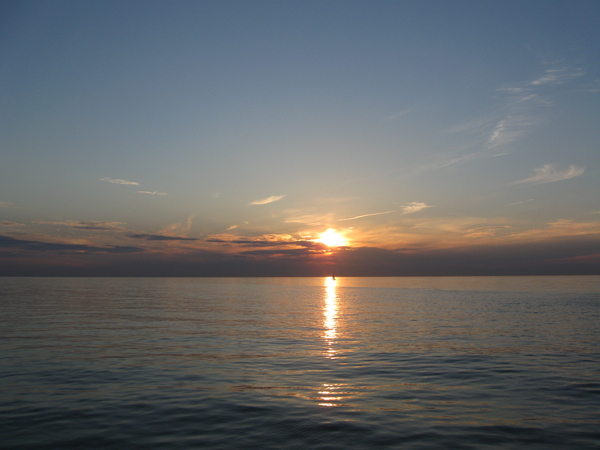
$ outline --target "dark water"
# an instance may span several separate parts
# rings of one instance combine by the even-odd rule
[[[0,369],[0,449],[300,449],[600,449],[600,277],[519,278],[387,279],[340,279],[335,283],[322,279],[97,279],[0,278]]]

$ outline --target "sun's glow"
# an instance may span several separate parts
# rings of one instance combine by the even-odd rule
[[[319,235],[319,239],[316,241],[322,243],[329,247],[336,247],[343,246],[347,245],[347,240],[339,233],[335,230],[331,228]]]

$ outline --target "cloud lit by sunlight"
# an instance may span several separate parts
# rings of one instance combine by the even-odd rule
[[[21,226],[25,226],[25,224],[12,222],[10,221],[0,221],[0,226],[14,227]]]
[[[534,169],[535,175],[512,184],[539,184],[565,180],[582,175],[584,173],[585,167],[574,165],[569,165],[569,167],[564,169],[559,169],[556,164],[546,164],[541,167]]]
[[[108,221],[75,221],[71,220],[63,221],[45,221],[37,220],[32,223],[46,225],[66,226],[75,229],[99,231],[121,231],[126,229],[120,225],[124,225],[124,222]]]
[[[417,212],[423,210],[423,209],[433,207],[433,205],[427,205],[426,203],[416,202],[411,202],[402,206],[402,213],[405,214],[409,214]]]
[[[391,211],[387,211],[375,213],[366,214],[348,218],[340,219],[338,220],[340,221],[344,221],[357,219],[366,217],[373,216],[382,215],[392,213],[397,211],[395,210],[389,210]]]
[[[271,196],[267,198],[256,200],[250,203],[250,205],[262,205],[272,203],[277,201],[285,197],[285,195],[280,195],[278,196]]]
[[[137,182],[129,181],[121,179],[112,179],[108,177],[104,177],[99,180],[114,184],[133,185],[139,185],[139,183]]]
[[[137,193],[143,194],[156,195],[161,196],[165,196],[169,194],[155,191],[154,192],[150,191],[137,191]]]

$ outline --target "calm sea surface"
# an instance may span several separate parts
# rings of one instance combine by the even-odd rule
[[[579,277],[337,278],[286,278],[0,278],[0,449],[512,449],[600,449],[600,276]]]

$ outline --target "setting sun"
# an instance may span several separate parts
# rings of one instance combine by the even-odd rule
[[[319,238],[316,241],[324,244],[329,247],[336,247],[343,246],[347,245],[347,240],[339,233],[333,229],[329,229],[325,232],[320,234]]]

